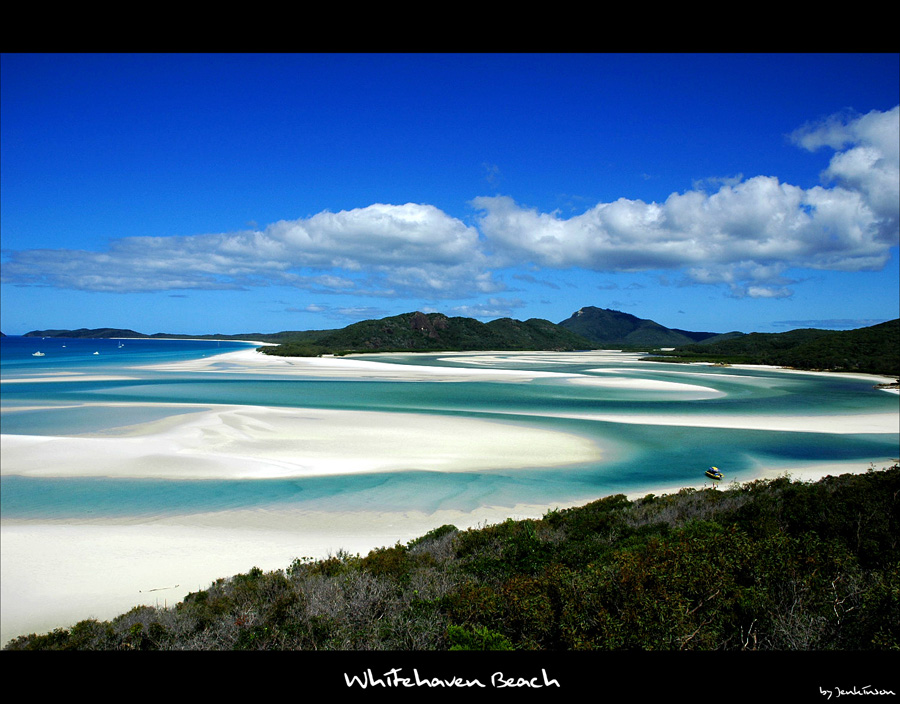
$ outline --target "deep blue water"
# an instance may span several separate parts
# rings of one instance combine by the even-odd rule
[[[249,343],[222,341],[151,339],[95,339],[41,338],[18,336],[7,336],[0,339],[0,362],[4,376],[11,376],[21,372],[42,373],[64,370],[92,373],[114,369],[120,369],[122,365],[141,364],[183,360],[240,349],[246,349]],[[34,352],[42,352],[44,357],[33,357]]]
[[[759,462],[772,467],[818,462],[850,462],[897,456],[897,434],[846,435],[647,425],[557,417],[564,414],[609,413],[783,415],[898,412],[898,396],[875,390],[869,379],[649,363],[580,361],[575,355],[537,365],[512,355],[499,363],[506,367],[592,375],[606,367],[642,379],[696,383],[724,392],[716,397],[576,385],[555,379],[537,379],[528,383],[470,382],[406,382],[351,379],[280,378],[270,374],[189,373],[146,369],[146,365],[195,358],[248,347],[245,343],[176,340],[82,340],[0,337],[0,370],[3,380],[0,413],[4,435],[74,435],[100,432],[187,412],[161,403],[228,404],[439,414],[499,420],[577,434],[595,440],[604,450],[603,461],[585,465],[468,473],[406,472],[283,480],[201,481],[44,478],[4,476],[0,480],[0,509],[4,518],[149,516],[268,506],[290,506],[337,510],[401,510],[474,509],[481,505],[512,506],[519,502],[551,506],[651,486],[694,485],[710,463],[726,469],[727,480],[747,478]],[[466,357],[419,356],[386,358],[396,363],[468,366]],[[55,375],[86,375],[87,380],[15,381]],[[128,402],[129,406],[84,405]],[[129,377],[103,381],[102,376]]]

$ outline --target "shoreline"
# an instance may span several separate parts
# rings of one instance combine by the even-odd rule
[[[526,381],[541,377],[547,378],[565,376],[557,372],[549,372],[502,369],[494,369],[395,364],[367,359],[360,359],[356,356],[284,357],[263,354],[254,349],[220,353],[213,356],[184,361],[146,365],[134,368],[160,371],[225,373],[273,373],[278,375],[307,377],[381,379],[403,381],[473,381],[477,380]]]
[[[342,356],[324,355],[317,357],[292,357],[263,354],[254,349],[221,353],[210,358],[152,366],[154,368],[176,371],[216,371],[217,361],[240,367],[246,365],[251,369],[261,370],[265,367],[274,370],[299,373],[325,369],[349,372],[370,372],[387,371],[385,367],[406,369],[429,375],[463,376],[467,373],[481,372],[478,377],[491,374],[532,378],[569,376],[578,377],[583,375],[521,370],[485,369],[474,365],[490,363],[500,358],[519,357],[515,361],[520,364],[528,362],[530,357],[551,355],[555,358],[583,362],[586,357],[593,357],[598,361],[641,361],[642,354],[615,350],[592,350],[581,352],[488,351],[456,352],[411,352],[355,353]],[[880,374],[807,370],[771,365],[735,364],[728,367],[735,369],[774,371],[786,374],[804,374],[870,380],[874,384],[896,384],[899,378]],[[464,360],[472,367],[437,367],[422,365],[397,365],[359,357],[413,357],[418,356],[452,359],[456,357],[473,358]],[[694,362],[678,365],[686,368],[693,366],[716,367],[712,362]],[[662,364],[667,363],[654,360],[647,364]],[[595,370],[604,374],[614,370]],[[680,373],[677,369],[668,373]],[[896,389],[883,389],[889,391],[900,391]]]
[[[485,506],[470,512],[444,509],[429,513],[418,511],[309,511],[294,509],[243,509],[150,519],[66,520],[0,520],[4,557],[18,568],[0,572],[0,589],[6,598],[0,603],[0,648],[19,635],[49,632],[56,628],[70,628],[83,619],[111,620],[137,606],[172,607],[190,592],[207,589],[215,580],[247,572],[254,566],[266,571],[287,569],[295,558],[324,559],[340,553],[364,555],[373,549],[406,543],[441,525],[451,524],[462,530],[513,520],[542,518],[548,511],[584,505],[588,500],[546,506],[519,504],[513,507]],[[786,475],[798,481],[815,481],[829,475],[866,472],[869,468],[864,461],[766,469],[760,466],[755,479],[769,479]],[[699,479],[693,486],[648,486],[625,493],[631,502],[650,494],[673,494],[683,488],[709,488],[710,482]]]
[[[276,346],[280,343],[274,343],[250,340],[244,340],[221,338],[205,338],[201,337],[197,338],[179,337],[111,337],[109,338],[92,338],[96,339],[124,340],[141,341],[163,340],[174,341],[220,342],[236,343],[247,344],[257,346]],[[77,339],[93,339],[91,338],[74,338]],[[57,338],[61,340],[67,338]]]
[[[529,412],[509,413],[506,420],[451,415],[188,403],[83,403],[112,411],[122,406],[171,407],[173,416],[76,436],[3,436],[2,476],[155,478],[160,479],[264,479],[420,470],[455,473],[492,469],[602,462],[617,449],[566,430],[539,429],[527,423]],[[287,568],[295,558],[323,559],[342,550],[355,555],[417,538],[448,522],[463,530],[508,519],[540,518],[550,510],[582,505],[593,499],[547,505],[494,506],[489,504],[474,510],[317,510],[309,508],[267,507],[116,519],[0,519],[4,568],[0,573],[0,647],[19,635],[69,627],[86,618],[109,620],[141,604],[170,606],[217,580],[258,567],[266,571]],[[659,393],[702,395],[711,391],[686,370],[682,380],[672,382],[617,378],[615,369],[601,376],[485,367],[503,355],[521,367],[538,362],[540,353],[465,353],[465,368],[390,363],[352,357],[278,358],[248,349],[148,367],[173,371],[270,374],[281,377],[448,381],[556,379],[563,383],[587,383]],[[557,416],[614,422],[832,433],[874,432],[895,434],[900,428],[900,414],[880,413],[800,416],[697,414],[615,415],[561,411]],[[783,475],[809,482],[834,473],[865,473],[871,460],[791,463],[755,467],[750,475],[758,479]],[[629,499],[711,485],[701,474],[693,484],[650,483],[623,491]],[[586,358],[606,362],[633,358],[604,350]],[[585,355],[546,353],[558,360],[585,359]],[[873,460],[879,469],[890,462],[885,458]],[[439,355],[456,361],[463,353]]]
[[[260,353],[255,349],[246,349],[185,361],[137,366],[133,368],[180,372],[248,372],[340,378],[350,376],[411,381],[430,380],[453,381],[488,380],[526,381],[541,378],[567,378],[572,382],[660,390],[673,390],[680,387],[690,387],[696,391],[714,394],[719,393],[703,385],[638,379],[616,380],[583,374],[517,369],[488,368],[480,366],[502,358],[514,357],[517,364],[530,363],[532,357],[552,357],[559,360],[583,362],[586,358],[592,362],[627,361],[640,361],[640,354],[613,350],[595,350],[580,352],[534,352],[524,351],[369,353],[352,354],[341,356],[325,355],[317,357],[285,357]],[[802,370],[766,365],[730,365],[735,369],[775,371],[779,373],[821,375],[867,380],[876,385],[897,383],[897,378],[878,374]],[[369,359],[375,357],[435,357],[456,361],[460,358],[471,366],[451,367],[404,364],[400,365]],[[717,366],[711,363],[696,362],[679,365],[686,369],[692,366]],[[589,370],[608,375],[617,370]],[[884,391],[900,393],[900,389],[884,387]],[[651,361],[647,364],[661,364],[666,362]],[[664,372],[679,374],[678,369]]]

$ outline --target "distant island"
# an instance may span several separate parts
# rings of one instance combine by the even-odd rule
[[[267,354],[279,356],[311,356],[398,352],[493,351],[561,351],[616,349],[653,353],[644,359],[659,361],[761,364],[811,370],[868,373],[900,377],[900,319],[848,331],[804,329],[780,333],[700,332],[672,328],[616,310],[585,306],[558,324],[535,318],[523,321],[503,317],[486,323],[467,317],[452,317],[439,313],[411,312],[387,318],[366,320],[338,329],[262,333],[189,335],[165,333],[143,334],[130,329],[108,328],[65,330],[37,330],[26,333],[26,337],[106,338],[160,338],[258,341],[275,344],[260,349]]]

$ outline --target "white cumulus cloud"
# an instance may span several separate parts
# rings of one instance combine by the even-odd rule
[[[855,271],[881,268],[889,259],[889,248],[897,244],[900,203],[899,107],[887,112],[875,112],[849,119],[830,118],[817,125],[808,125],[793,135],[796,143],[808,149],[827,147],[837,150],[823,176],[825,184],[806,190],[770,176],[758,176],[735,182],[725,182],[712,194],[702,190],[674,193],[661,203],[624,199],[598,204],[582,214],[569,218],[524,207],[507,196],[479,197],[471,202],[479,212],[478,225],[498,262],[523,262],[545,267],[590,269],[600,271],[640,271],[681,268],[697,283],[730,283],[734,292],[757,297],[788,296],[782,271],[791,267]]]
[[[328,292],[386,295],[405,292],[421,295],[440,295],[449,291],[480,292],[496,288],[479,247],[477,231],[433,206],[409,203],[402,205],[377,204],[338,213],[322,212],[306,219],[276,222],[263,229],[233,233],[172,237],[133,237],[116,240],[105,253],[79,250],[33,250],[13,252],[3,267],[4,282],[101,291],[148,291],[190,288],[234,288],[278,284]]]

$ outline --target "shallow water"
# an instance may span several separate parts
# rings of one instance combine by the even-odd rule
[[[70,340],[7,337],[0,339],[2,386],[0,417],[5,435],[75,436],[124,434],[132,427],[219,404],[410,413],[483,419],[563,432],[591,439],[602,451],[601,461],[571,465],[472,472],[403,471],[295,479],[177,481],[169,480],[3,476],[0,509],[5,519],[135,518],[266,507],[338,511],[473,510],[481,506],[562,505],[644,488],[702,485],[704,468],[714,463],[726,472],[726,481],[752,478],[761,467],[776,469],[845,462],[856,469],[897,455],[898,433],[785,432],[617,422],[608,418],[648,414],[686,419],[697,415],[815,417],[843,414],[898,413],[898,396],[875,389],[871,378],[786,373],[775,370],[723,368],[640,362],[628,355],[586,353],[414,355],[371,356],[366,359],[394,364],[551,372],[557,375],[525,381],[387,381],[362,378],[290,378],[272,373],[188,372],[147,368],[151,364],[188,360],[246,348],[247,344],[177,340]],[[684,384],[660,389],[639,384],[646,381]],[[591,379],[612,385],[590,385]]]

